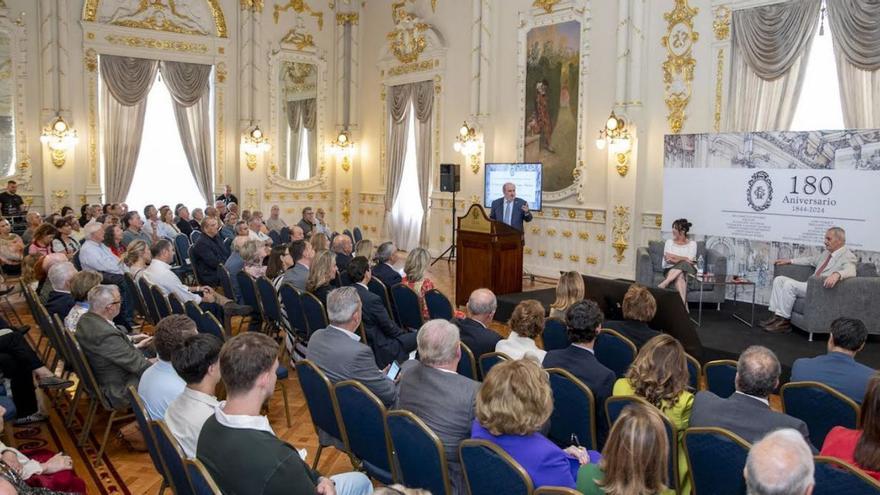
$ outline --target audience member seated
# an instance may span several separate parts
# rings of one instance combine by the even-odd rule
[[[534,487],[551,486],[575,488],[580,466],[590,463],[590,457],[584,448],[572,446],[562,450],[538,431],[549,419],[553,410],[553,399],[548,375],[534,359],[526,358],[502,362],[493,366],[485,378],[476,400],[476,419],[473,423],[471,437],[493,442],[505,451],[527,471]]]
[[[160,209],[160,219],[162,223],[166,226],[169,233],[174,233],[167,238],[172,240],[181,233],[180,229],[177,226],[174,217],[174,212],[168,207],[164,207]]]
[[[239,202],[237,197],[233,194],[231,186],[227,184],[224,189],[224,193],[220,195],[216,198],[216,201],[223,201],[224,204],[226,204],[227,208],[230,207],[230,204],[236,204]]]
[[[617,380],[614,385],[613,396],[637,396],[643,398],[663,413],[675,426],[678,432],[683,433],[688,428],[694,400],[694,394],[687,390],[689,377],[685,352],[681,344],[673,337],[663,334],[648,341],[639,352],[627,373],[626,377]],[[681,479],[685,483],[683,493],[690,493],[687,472],[687,460],[683,446],[679,451],[678,465]]]
[[[297,225],[293,225],[295,226],[290,227],[290,231],[291,241],[304,240],[305,238],[302,228]]]
[[[811,358],[801,358],[794,361],[790,381],[814,381],[826,384],[861,404],[869,380],[874,373],[873,369],[855,361],[854,356],[864,348],[867,338],[867,328],[861,320],[849,318],[839,318],[831,323],[829,338],[827,344],[827,354]]]
[[[165,413],[165,420],[171,432],[181,445],[187,457],[195,459],[199,435],[206,420],[213,415],[219,403],[215,395],[217,386],[221,378],[218,359],[222,344],[221,340],[213,335],[203,333],[187,337],[180,349],[172,355],[172,364],[178,376],[184,380],[186,386],[181,394],[171,402]]]
[[[147,410],[149,417],[154,420],[163,419],[169,404],[181,394],[186,386],[185,382],[173,368],[172,360],[187,338],[198,333],[195,322],[185,315],[174,314],[164,318],[157,324],[154,336],[154,343],[158,359],[142,374],[138,387],[138,394],[142,399]]]
[[[334,284],[337,277],[336,257],[334,253],[326,250],[317,254],[312,265],[309,270],[309,275],[307,280],[305,289],[317,297],[326,307],[328,294],[335,288]]]
[[[249,239],[258,241],[267,245],[271,245],[273,241],[268,235],[262,232],[262,226],[263,228],[262,220],[257,216],[252,216],[248,221],[248,228],[249,230],[248,235]]]
[[[154,205],[147,205],[144,209],[145,222],[141,229],[152,238],[154,236],[159,239],[163,238],[171,240],[179,233],[177,229],[159,219],[159,212]]]
[[[195,229],[193,228],[192,219],[189,212],[188,208],[185,206],[181,206],[177,211],[178,218],[176,222],[176,226],[179,231],[189,237]]]
[[[32,241],[28,249],[28,254],[41,254],[48,255],[52,253],[52,243],[58,232],[54,225],[46,223],[43,223],[34,230]]]
[[[302,493],[367,495],[372,492],[372,486],[368,478],[361,473],[347,473],[326,478],[308,467],[295,447],[281,440],[274,434],[267,417],[261,415],[262,406],[273,394],[276,383],[278,345],[267,335],[255,332],[249,332],[237,336],[228,341],[220,352],[220,370],[227,392],[227,398],[205,422],[198,440],[197,456],[223,493],[273,494],[288,493]]]
[[[287,226],[286,222],[280,217],[280,209],[278,205],[273,205],[270,210],[270,216],[265,222],[266,226],[270,231],[274,231],[280,233],[283,228]]]
[[[355,244],[354,251],[354,256],[363,256],[370,260],[374,260],[373,244],[371,240],[367,239],[363,239]]]
[[[213,217],[206,217],[202,222],[201,230],[202,234],[195,242],[192,249],[191,260],[198,279],[201,283],[214,287],[220,286],[222,281],[219,271],[219,266],[229,258],[230,252],[219,235],[219,221]]]
[[[638,349],[647,342],[661,333],[649,327],[647,322],[653,320],[657,310],[656,300],[647,288],[638,284],[632,284],[625,293],[622,303],[622,311],[624,320],[609,321],[604,325],[608,328],[612,328],[634,343]]]
[[[9,221],[4,218],[0,218],[0,263],[4,272],[8,274],[17,274],[21,272],[21,265],[24,254],[24,243],[22,239],[18,234],[12,233],[12,227]]]
[[[435,319],[424,324],[418,333],[418,360],[407,361],[402,367],[396,408],[410,411],[423,420],[432,431],[437,434],[443,444],[449,468],[450,479],[455,493],[465,493],[466,489],[457,449],[461,441],[470,437],[470,429],[475,417],[475,404],[479,383],[456,373],[461,354],[459,331],[455,325],[445,320]]]
[[[137,239],[128,244],[127,248],[122,258],[123,263],[127,268],[129,273],[136,282],[140,277],[144,272],[152,259],[150,245],[141,239]]]
[[[119,225],[105,224],[105,232],[103,242],[117,258],[121,258],[124,252],[124,248],[121,243],[123,235],[122,229]]]
[[[35,378],[39,388],[67,388],[74,382],[56,377],[42,362],[28,343],[21,332],[9,330],[5,324],[0,332],[0,370],[5,378],[10,380],[10,390],[17,412],[16,425],[23,425],[46,420],[48,416],[39,410],[39,406],[34,388]]]
[[[284,271],[274,282],[276,288],[280,288],[284,284],[289,284],[302,291],[306,290],[307,283],[310,276],[310,268],[314,259],[315,253],[310,244],[304,240],[297,240],[291,242],[286,248],[290,260],[293,264]]]
[[[207,216],[216,217],[216,212],[209,205],[203,212],[203,208],[193,208],[191,216],[193,217],[188,221],[193,231],[200,231],[202,223]]]
[[[159,239],[155,234],[151,235],[143,230],[144,223],[137,211],[130,211],[123,216],[122,221],[123,232],[122,245],[127,247],[136,240],[143,240],[148,246],[157,241]]]
[[[880,480],[880,374],[874,373],[869,380],[866,392],[860,408],[860,417],[859,421],[861,429],[854,430],[841,426],[834,426],[826,437],[821,449],[820,455],[835,457],[858,467],[875,479]]]
[[[675,491],[667,488],[664,482],[667,478],[669,445],[664,424],[656,409],[640,404],[632,404],[624,409],[612,427],[602,453],[602,460],[598,463],[587,464],[579,471],[577,481],[577,490],[585,495],[628,494],[652,494],[675,495]]]
[[[317,232],[313,232],[312,235],[308,236],[309,242],[312,244],[313,248],[316,252],[320,252],[325,251],[330,249],[330,246],[328,237],[322,233]]]
[[[49,296],[53,289],[51,280],[49,279],[48,274],[49,270],[55,265],[68,262],[66,255],[58,253],[54,253],[46,256],[43,256],[40,262],[36,267],[40,281],[40,284],[37,291],[40,300],[44,305],[48,302]]]
[[[79,254],[82,269],[89,269],[104,274],[118,275],[122,276],[124,272],[120,259],[103,242],[105,230],[104,225],[96,222],[87,225],[84,229],[86,235],[86,239],[82,245]]]
[[[493,320],[497,305],[497,299],[490,289],[477,289],[471,293],[466,307],[468,316],[454,320],[459,327],[461,340],[472,352],[476,361],[484,354],[494,352],[497,344],[502,339],[499,334],[488,328],[488,324]]]
[[[152,343],[152,337],[141,334],[131,338],[121,329],[113,324],[113,319],[118,315],[121,302],[120,292],[116,286],[98,285],[88,293],[89,311],[81,317],[77,325],[76,337],[93,371],[101,391],[112,407],[122,409],[128,406],[127,386],[137,386],[140,377],[151,364],[141,351]]]
[[[325,218],[325,210],[319,206],[315,212],[315,218],[314,222],[315,224],[314,231],[324,234],[328,239],[331,234],[331,230],[327,224]]]
[[[332,242],[332,249],[335,254],[336,252],[337,260],[337,266],[341,272],[345,272],[349,263],[353,259],[352,252],[352,240],[346,235],[337,235]]]
[[[43,219],[39,212],[33,211],[28,211],[25,218],[27,228],[22,235],[23,242],[27,245],[31,244],[34,239],[34,234],[36,229],[43,224]]]
[[[53,289],[50,293],[45,306],[50,317],[56,314],[61,318],[66,316],[75,303],[74,299],[70,291],[71,280],[77,272],[76,268],[69,262],[55,264],[49,271],[48,276]]]
[[[540,302],[532,299],[528,299],[521,302],[516,306],[508,323],[511,331],[508,337],[498,341],[495,347],[495,351],[504,353],[511,358],[516,360],[528,355],[536,359],[539,363],[543,361],[547,352],[537,346],[535,339],[542,334],[545,322],[544,309]]]
[[[825,250],[821,254],[791,259],[779,259],[775,261],[775,265],[795,264],[816,267],[813,275],[824,279],[823,283],[824,289],[832,289],[840,280],[856,277],[856,257],[846,246],[846,235],[844,229],[837,227],[832,227],[826,231],[824,239]],[[767,331],[773,333],[786,333],[791,331],[791,312],[797,297],[802,297],[806,296],[807,282],[801,282],[785,276],[778,276],[773,279],[773,285],[768,309],[775,314],[769,319],[761,322],[762,327]]]
[[[241,302],[241,295],[238,284],[237,278],[237,274],[243,270],[244,266],[244,261],[240,253],[240,251],[246,243],[251,242],[246,236],[236,236],[231,243],[231,254],[223,264],[229,275],[231,284],[234,292],[234,298],[237,302]],[[256,241],[252,241],[254,245],[253,249],[256,249]],[[229,297],[231,295],[225,294]]]
[[[223,216],[223,224],[220,230],[219,234],[224,243],[236,236],[235,226],[238,221],[238,218],[236,214],[230,212]]]
[[[781,428],[792,428],[798,430],[809,443],[808,427],[802,420],[771,410],[768,398],[779,385],[780,364],[775,354],[768,348],[761,346],[749,346],[739,357],[735,382],[736,392],[728,398],[721,398],[708,391],[701,391],[696,394],[691,412],[690,427],[720,427],[731,431],[750,443],[755,443],[769,432]]]
[[[357,332],[362,316],[362,303],[355,288],[345,287],[332,291],[328,297],[327,313],[330,324],[326,329],[322,329],[312,334],[307,347],[306,358],[314,362],[334,384],[346,380],[357,380],[369,389],[389,408],[394,404],[398,394],[397,386],[376,365],[376,358],[368,345],[360,341],[360,337]]]
[[[399,327],[391,318],[383,302],[379,296],[369,291],[368,286],[371,276],[368,261],[363,257],[355,257],[348,266],[347,272],[353,284],[362,303],[362,313],[364,326],[367,337],[376,357],[376,364],[380,367],[384,367],[394,361],[402,362],[408,359],[410,353],[417,348],[416,333],[407,331]]]
[[[566,310],[573,304],[584,299],[585,291],[583,276],[576,271],[569,271],[561,275],[558,281],[556,291],[556,300],[551,304],[549,316],[552,318],[564,319]]]
[[[288,250],[288,246],[285,244],[278,244],[271,247],[266,266],[266,277],[274,282],[277,281],[284,272],[294,264]]]
[[[74,230],[73,225],[77,223],[73,217],[61,217],[55,221],[55,226],[57,233],[52,242],[51,248],[53,253],[65,253],[70,259],[79,250],[80,244],[72,235]]]
[[[425,277],[425,272],[430,263],[430,254],[424,248],[416,247],[408,253],[405,263],[404,271],[406,276],[404,283],[418,294],[419,304],[423,319],[429,319],[429,313],[424,298],[425,293],[435,288],[431,279]]]
[[[798,431],[788,428],[783,428],[770,433],[752,446],[747,457],[746,466],[743,474],[746,482],[747,494],[752,495],[810,495],[815,485],[814,470],[814,461],[810,448]]]
[[[402,282],[401,275],[394,266],[397,261],[397,249],[394,243],[390,241],[386,241],[379,245],[374,256],[375,264],[372,269],[372,275],[384,284],[388,289]]]
[[[673,283],[687,309],[687,274],[697,274],[696,262],[697,258],[697,242],[688,238],[689,231],[693,224],[686,219],[681,218],[674,221],[672,227],[672,238],[665,241],[662,266],[664,273],[665,279],[658,284],[658,288],[666,288]]]
[[[91,270],[85,270],[75,274],[70,281],[70,293],[74,301],[74,305],[70,309],[63,319],[65,328],[71,332],[75,332],[78,323],[81,317],[89,310],[88,293],[95,287],[101,283],[102,278],[100,274]]]
[[[310,236],[315,228],[316,227],[315,218],[315,214],[312,208],[307,206],[302,209],[302,217],[297,225],[302,229],[304,236]]]

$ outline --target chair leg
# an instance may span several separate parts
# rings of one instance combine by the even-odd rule
[[[290,415],[288,397],[285,383],[279,382],[281,388],[284,405],[287,425],[289,429],[291,426],[291,419]]]
[[[111,413],[107,423],[99,449],[97,456],[96,464],[102,464],[102,456],[105,450],[109,435],[115,419],[117,416],[117,411],[113,410]]]
[[[163,495],[165,491],[168,488],[168,484],[164,477],[161,485],[159,489],[158,495]]]
[[[90,397],[90,401],[87,415],[84,423],[82,429],[78,443],[80,447],[84,446],[87,440],[96,412],[98,405],[98,400]]]
[[[70,428],[74,416],[82,393],[82,384],[80,383],[77,387],[75,393],[71,402],[69,405],[69,409],[65,423],[65,427]]]
[[[324,446],[319,444],[315,457],[313,460],[311,468],[314,470],[317,468],[322,451],[324,448]]]
[[[811,332],[809,332],[808,339],[809,342],[813,342],[813,333]]]

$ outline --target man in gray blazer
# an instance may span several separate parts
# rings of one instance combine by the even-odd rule
[[[140,376],[151,364],[139,349],[150,345],[152,338],[144,335],[130,337],[122,330],[113,324],[113,320],[120,310],[121,299],[118,287],[109,285],[99,285],[89,291],[88,298],[90,310],[82,316],[77,325],[76,338],[81,347],[102,392],[113,408],[123,408],[128,405],[127,387],[131,385],[137,388]]]
[[[856,277],[856,257],[846,246],[846,235],[844,229],[837,227],[832,227],[826,231],[824,239],[825,250],[819,255],[789,259],[780,259],[775,261],[775,265],[795,264],[815,267],[814,276],[824,278],[823,286],[827,289],[832,289],[840,280]],[[807,288],[807,282],[801,282],[785,276],[774,277],[769,306],[769,310],[775,314],[769,319],[760,323],[766,331],[773,333],[786,333],[791,331],[790,316],[797,297],[805,297]]]
[[[738,435],[748,442],[755,443],[770,432],[782,428],[791,428],[800,432],[809,445],[809,435],[807,426],[802,420],[771,410],[768,398],[778,385],[781,368],[778,359],[770,349],[762,346],[751,346],[741,353],[738,361],[735,382],[736,392],[728,398],[723,399],[708,391],[698,392],[694,401],[689,425],[695,427],[718,427],[726,429]]]
[[[459,330],[457,326],[445,320],[435,319],[423,324],[417,335],[419,361],[409,360],[404,363],[401,374],[399,395],[396,408],[410,411],[424,421],[439,438],[443,444],[449,468],[449,473],[454,493],[465,493],[465,485],[458,455],[458,447],[462,440],[470,438],[471,426],[475,416],[475,399],[480,384],[457,373],[457,366],[461,356]]]
[[[330,324],[327,328],[319,330],[310,337],[305,356],[322,370],[334,384],[346,380],[356,380],[362,383],[382,401],[389,408],[395,403],[398,393],[396,384],[377,368],[375,358],[369,345],[361,342],[357,332],[361,321],[361,303],[357,291],[351,287],[345,287],[331,291],[327,298],[327,311]]]
[[[288,247],[288,252],[295,264],[284,272],[276,288],[280,289],[281,285],[285,284],[289,284],[301,291],[305,291],[307,280],[309,276],[311,263],[315,253],[311,243],[301,240],[297,240],[290,243]]]

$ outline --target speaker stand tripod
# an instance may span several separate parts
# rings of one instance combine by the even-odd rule
[[[451,212],[452,216],[452,235],[451,244],[430,264],[432,266],[445,257],[448,265],[455,259],[456,255],[455,253],[456,247],[456,227],[455,223],[456,217],[456,192],[453,188],[452,195],[452,208]]]

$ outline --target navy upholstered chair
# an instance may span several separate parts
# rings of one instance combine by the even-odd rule
[[[250,306],[253,310],[262,315],[263,311],[260,305],[260,301],[257,295],[256,285],[253,277],[243,270],[236,274],[236,279],[243,304]]]
[[[694,390],[699,390],[699,382],[701,371],[701,367],[699,361],[691,355],[686,353],[687,366],[689,377],[689,386]]]
[[[308,325],[309,330],[308,337],[316,331],[325,328],[330,324],[323,304],[317,297],[312,294],[307,292],[300,293],[300,299],[304,316]]]
[[[283,325],[278,297],[273,284],[267,277],[260,277],[255,280],[255,285],[262,310],[262,315],[264,320],[273,333],[272,335],[283,327]]]
[[[163,480],[162,486],[160,492],[170,486],[170,477],[160,454],[155,436],[149,425],[149,420],[147,411],[134,386],[129,386],[128,389],[130,404],[139,428],[142,433],[147,449],[148,453],[156,471],[162,476]]]
[[[281,243],[281,239],[279,233],[273,230],[270,230],[268,234],[268,235],[271,239],[273,241],[273,245],[277,245]]]
[[[222,493],[202,463],[197,459],[187,459],[185,462],[185,467],[190,480],[194,495],[222,495]]]
[[[151,285],[143,275],[138,281],[137,284],[144,299],[146,307],[150,315],[151,323],[156,324],[162,318],[159,312],[156,302],[153,297],[153,294],[151,290]]]
[[[189,254],[190,242],[189,237],[184,234],[179,234],[174,237],[173,244],[174,242],[175,255],[178,266],[171,268],[178,276],[182,278],[192,272],[192,266],[190,262]]]
[[[688,428],[684,434],[684,445],[689,466],[689,473],[695,495],[742,495],[746,490],[743,472],[751,445],[736,434],[721,428],[709,427]]]
[[[396,285],[391,288],[391,293],[395,308],[397,309],[400,325],[412,329],[420,329],[423,323],[418,294],[409,287],[401,283]]]
[[[576,490],[570,488],[557,486],[544,486],[537,489],[532,492],[533,495],[581,495],[581,493]]]
[[[176,294],[172,293],[168,295],[168,300],[171,311],[174,314],[182,315],[186,314],[185,309],[183,304]]]
[[[730,397],[735,391],[735,378],[737,370],[737,361],[733,360],[714,360],[706,363],[703,368],[703,372],[706,377],[707,386],[707,390],[722,398]]]
[[[203,285],[198,276],[198,274],[193,262],[192,263],[193,257],[192,255],[195,248],[194,244],[191,244],[188,249],[186,255],[192,267],[192,274],[197,286],[201,286]],[[200,232],[195,230],[192,232]]]
[[[845,462],[835,458],[822,456],[816,456],[814,460],[815,472],[814,470],[815,482],[813,495],[836,495],[840,494],[853,495],[875,495],[880,492],[880,483],[859,469]]]
[[[364,469],[369,476],[385,484],[391,483],[395,478],[393,468],[390,442],[385,423],[386,409],[382,402],[360,382],[349,380],[335,384],[334,390],[347,449],[357,458],[361,460]]]
[[[151,294],[157,308],[158,315],[160,320],[172,314],[172,309],[167,297],[159,287],[155,285],[151,285],[150,288]]]
[[[430,319],[439,319],[450,320],[453,318],[454,312],[452,305],[447,297],[443,293],[436,289],[431,289],[425,293],[424,299],[427,307]]]
[[[320,369],[309,360],[299,360],[295,365],[299,382],[314,426],[318,434],[319,446],[311,467],[316,468],[322,452],[325,447],[345,444],[339,422],[336,402],[333,392],[333,385]]]
[[[134,301],[136,314],[140,315],[144,320],[154,325],[156,322],[152,321],[152,317],[143,295],[134,279],[130,273],[124,273],[124,283],[127,292]]]
[[[859,406],[855,401],[827,385],[817,382],[789,382],[783,386],[780,393],[782,401],[783,412],[804,421],[807,425],[811,442],[817,449],[821,448],[828,433],[835,426],[843,426],[850,429],[857,429],[859,425]]]
[[[280,288],[278,292],[279,297],[287,322],[287,327],[293,334],[296,339],[303,342],[307,342],[309,333],[308,325],[303,312],[300,293],[296,288],[286,282]]]
[[[490,352],[482,355],[479,359],[479,364],[481,376],[485,378],[492,367],[499,363],[510,359],[510,357],[503,353],[499,352]]]
[[[618,378],[624,377],[627,371],[634,360],[637,353],[637,348],[631,341],[616,331],[604,327],[596,338],[594,349],[597,360],[615,373]]]
[[[175,495],[192,495],[193,493],[184,463],[185,455],[178,443],[171,433],[163,420],[154,420],[149,422],[150,428],[156,440],[157,447],[170,478],[170,484]]]
[[[225,341],[225,333],[222,325],[212,313],[207,312],[203,314],[200,326],[198,328],[199,332],[211,334],[220,339]],[[283,368],[283,366],[279,365],[279,370]]]
[[[223,264],[219,264],[217,273],[218,273],[220,277],[221,287],[224,295],[228,298],[237,302],[240,302],[239,297],[235,292],[229,272]]]
[[[457,369],[457,373],[473,380],[478,380],[477,369],[476,362],[473,353],[467,345],[460,341],[461,355]]]
[[[289,244],[291,241],[290,228],[285,226],[281,229],[279,234],[280,242],[283,244]]]
[[[356,227],[353,228],[353,239],[355,243],[360,242],[363,238],[362,232],[360,228],[356,226]]]
[[[377,278],[372,278],[368,284],[369,291],[379,296],[389,314],[394,321],[399,323],[397,320],[398,316],[395,309],[387,287]]]
[[[566,348],[570,345],[570,341],[567,332],[566,326],[564,322],[555,318],[546,318],[544,326],[544,330],[542,335],[543,343],[543,348],[547,351]]]
[[[553,393],[553,411],[550,418],[550,429],[547,436],[558,445],[566,447],[572,444],[572,436],[575,435],[579,444],[592,450],[597,450],[596,419],[595,400],[590,389],[578,379],[569,372],[558,368],[548,369],[550,385]]]
[[[197,241],[203,234],[200,230],[193,230],[193,231],[190,235],[190,243],[194,245]]]
[[[493,443],[484,440],[468,439],[463,441],[459,447],[459,455],[469,493],[473,495],[530,495],[533,490],[533,485],[527,471],[502,449]]]
[[[395,410],[387,413],[387,426],[399,470],[399,481],[409,488],[418,488],[427,490],[434,495],[452,495],[452,491],[445,451],[439,438],[425,423],[409,411]]]
[[[193,301],[187,301],[184,305],[184,314],[196,323],[199,332],[204,332],[202,322],[204,317],[204,313],[198,305]]]

